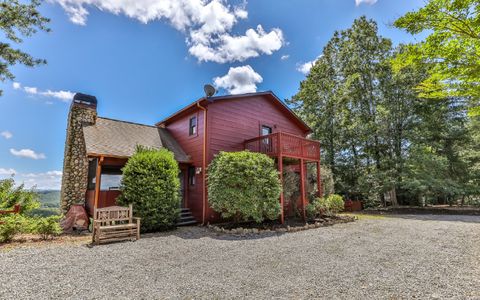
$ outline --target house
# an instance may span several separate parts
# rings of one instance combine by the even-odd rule
[[[306,137],[312,130],[271,91],[238,95],[206,97],[201,98],[152,126],[101,117],[97,116],[97,99],[93,96],[77,93],[74,97],[70,110],[68,120],[61,194],[62,208],[66,212],[72,204],[84,204],[87,211],[91,216],[94,208],[114,205],[116,197],[120,194],[121,169],[134,152],[137,145],[158,148],[164,147],[173,152],[181,171],[181,207],[190,210],[196,220],[203,224],[219,220],[219,215],[208,206],[208,192],[206,183],[209,163],[219,151],[236,151],[247,150],[264,153],[275,159],[281,179],[284,167],[296,170],[300,174],[299,199],[278,199],[282,204],[282,223],[290,201],[298,202],[298,208],[304,215],[307,202],[306,189],[306,163],[316,164],[316,179],[320,182],[320,143]]]

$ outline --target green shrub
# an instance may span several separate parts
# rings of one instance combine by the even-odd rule
[[[326,197],[317,198],[306,206],[306,213],[309,218],[313,218],[318,217],[324,215],[334,215],[344,210],[344,204],[343,197],[336,194],[332,194]]]
[[[0,242],[2,243],[7,242],[12,240],[15,235],[23,233],[30,233],[32,230],[32,224],[31,219],[27,218],[22,215],[16,214],[7,215],[0,218],[0,222],[3,222],[0,225]]]
[[[278,217],[281,211],[279,200],[281,190],[281,186],[278,172],[275,167],[273,160],[264,154],[245,151],[239,152],[220,152],[211,163],[208,169],[208,182],[209,204],[216,211],[221,213],[223,218],[228,218],[232,217],[236,222],[242,220],[246,221],[252,219],[257,222],[262,222],[265,218],[272,220]]]
[[[172,227],[179,215],[180,197],[179,198],[180,184],[178,176],[179,172],[179,168],[172,152],[165,149],[155,150],[147,149],[139,147],[136,152],[128,161],[126,165],[123,169],[123,173],[121,189],[122,193],[118,200],[121,205],[133,204],[134,216],[142,218],[141,223],[141,227],[142,231],[153,231],[164,230]]]
[[[51,238],[62,233],[62,229],[60,226],[59,222],[60,216],[51,216],[49,217],[42,218],[38,218],[32,223],[34,224],[32,230],[32,232],[40,235],[42,239],[47,240],[45,239]]]
[[[330,194],[332,195],[327,196],[326,201],[328,209],[331,214],[337,214],[340,212],[344,210],[344,204],[343,197],[339,195],[335,194]]]

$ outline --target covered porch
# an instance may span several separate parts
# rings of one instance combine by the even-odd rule
[[[306,205],[308,204],[306,188],[307,174],[307,164],[312,163],[316,165],[317,195],[321,197],[322,193],[320,162],[320,142],[312,140],[299,136],[283,132],[278,132],[261,136],[244,141],[244,148],[251,151],[263,153],[275,159],[276,161],[280,176],[280,180],[283,188],[284,184],[283,174],[284,170],[284,159],[293,159],[298,161],[298,168],[300,176],[300,199],[301,213],[304,220],[306,219]],[[280,197],[281,211],[280,221],[283,224],[285,220],[285,204],[284,193],[282,192]]]
[[[102,208],[117,205],[116,200],[121,193],[120,187],[122,176],[122,169],[128,161],[128,157],[117,157],[101,155],[97,156],[89,156],[88,182],[85,197],[85,206],[87,213],[93,217],[95,208]],[[189,164],[179,163],[180,172],[179,177],[181,185],[180,195],[181,195],[180,204],[179,202],[180,207],[187,207],[186,202],[188,199],[188,190],[185,184],[187,180],[187,172]]]

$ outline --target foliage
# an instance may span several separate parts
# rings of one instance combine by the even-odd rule
[[[344,210],[344,203],[342,195],[332,194],[325,197],[317,198],[306,206],[306,213],[309,218],[313,218],[324,215],[335,215]]]
[[[15,188],[15,183],[13,178],[9,178],[0,180],[0,210],[9,210],[13,208],[15,204],[20,204],[21,208],[20,213],[26,213],[34,209],[38,208],[40,204],[38,200],[38,196],[34,189],[28,190],[25,189],[23,183]]]
[[[31,0],[30,3],[23,3],[18,0],[2,0],[0,3],[0,28],[5,38],[17,44],[24,42],[21,36],[30,37],[39,30],[48,31],[47,24],[50,20],[40,15],[38,8],[41,4],[41,0]],[[17,64],[22,64],[31,67],[41,64],[47,63],[42,59],[36,59],[19,49],[15,49],[9,44],[4,42],[0,42],[0,81],[11,80],[15,78],[8,67]],[[0,89],[0,95],[3,93]]]
[[[62,229],[59,223],[60,216],[49,216],[51,217],[39,218],[35,219],[34,224],[33,232],[40,235],[44,240],[51,238],[62,233]]]
[[[396,20],[394,25],[414,35],[424,32],[428,32],[428,36],[422,41],[416,44],[409,45],[406,52],[396,58],[396,67],[401,68],[413,64],[426,64],[430,66],[427,78],[420,83],[417,87],[422,97],[440,99],[448,97],[464,97],[470,99],[471,103],[470,113],[480,115],[480,89],[479,85],[480,77],[480,61],[478,56],[480,52],[480,8],[477,0],[429,0],[423,7],[416,11],[408,13]]]
[[[142,218],[141,225],[143,231],[151,231],[164,230],[173,226],[179,214],[179,206],[180,200],[179,196],[180,184],[178,176],[179,172],[179,168],[172,152],[165,149],[155,150],[139,147],[136,152],[128,161],[123,170],[122,184],[121,189],[122,193],[118,200],[119,203],[123,205],[133,204],[134,215],[138,217]]]
[[[220,152],[213,160],[209,166],[208,171],[208,180],[209,202],[210,206],[216,211],[221,213],[223,218],[228,218],[233,217],[235,221],[246,220],[252,219],[257,222],[262,222],[265,218],[272,220],[278,217],[280,213],[280,206],[279,199],[281,191],[281,186],[273,160],[264,154],[245,151],[239,152]]]
[[[37,191],[38,196],[41,204],[41,207],[48,208],[59,208],[60,206],[60,191],[56,190],[44,190],[40,191]]]
[[[9,215],[1,216],[0,221],[3,224],[0,224],[0,243],[11,241],[15,235],[22,233],[28,233],[32,232],[32,228],[33,228],[32,224],[31,219],[19,214],[13,214]]]
[[[438,97],[434,100],[423,98],[416,88],[429,77],[433,64],[406,64],[398,68],[398,58],[408,54],[411,47],[402,45],[392,49],[391,41],[378,35],[376,22],[362,17],[354,21],[352,27],[335,33],[323,50],[322,56],[318,59],[307,77],[300,85],[300,90],[289,102],[298,114],[304,118],[313,130],[313,138],[320,140],[322,147],[322,164],[332,170],[336,192],[349,198],[363,200],[367,206],[406,204],[412,204],[425,197],[434,202],[451,203],[479,193],[480,129],[478,118],[467,117],[467,111],[471,106],[471,97]]]
[[[61,215],[61,212],[59,208],[47,208],[39,207],[41,208],[33,209],[30,211],[28,213],[29,216],[38,217],[43,217],[56,216]]]
[[[336,214],[344,210],[344,204],[343,197],[339,195],[335,194],[333,194],[328,196],[327,195],[326,201],[328,209],[332,214]]]

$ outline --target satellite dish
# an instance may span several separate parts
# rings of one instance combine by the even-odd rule
[[[204,90],[207,98],[212,96],[215,95],[216,91],[216,90],[212,85],[208,84],[204,85]]]

